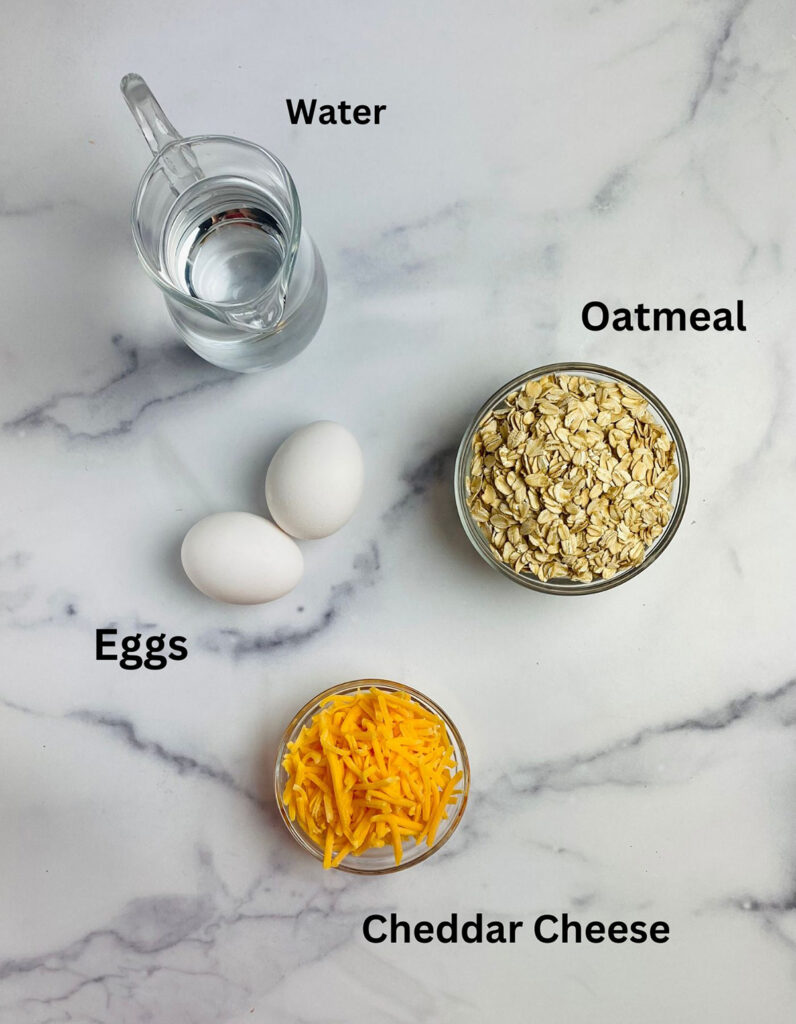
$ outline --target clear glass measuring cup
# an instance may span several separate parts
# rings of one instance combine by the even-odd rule
[[[326,307],[327,285],[323,263],[311,238],[303,228],[299,199],[290,173],[276,157],[256,144],[224,135],[179,136],[141,76],[129,74],[121,81],[122,92],[154,156],[140,183],[132,209],[132,233],[139,257],[148,274],[162,290],[171,317],[188,346],[212,364],[243,372],[276,366],[294,357],[309,344],[320,324]]]

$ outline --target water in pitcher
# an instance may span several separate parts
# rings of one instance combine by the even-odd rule
[[[255,299],[278,275],[286,258],[288,227],[278,206],[266,192],[244,179],[229,176],[199,181],[180,196],[163,226],[161,241],[161,260],[174,286],[197,298],[215,303],[243,303]]]

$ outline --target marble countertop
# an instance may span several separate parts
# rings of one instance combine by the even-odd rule
[[[796,1000],[796,683],[793,658],[794,304],[796,261],[794,12],[778,0],[390,4],[295,2],[8,3],[3,10],[11,34],[0,72],[7,109],[0,172],[2,503],[0,526],[0,1024],[363,1024],[367,1022],[603,1024],[787,1024]],[[475,408],[509,377],[559,358],[606,362],[642,380],[669,405],[687,440],[694,474],[687,515],[670,549],[644,574],[611,592],[575,601],[512,588],[477,559],[457,522],[451,487],[453,451]],[[148,154],[117,88],[130,70],[142,72],[180,131],[230,133],[268,145],[291,169],[330,278],[329,307],[318,337],[296,361],[266,375],[234,376],[201,362],[176,339],[160,296],[137,264],[129,233],[129,206]],[[460,726],[472,759],[472,797],[460,829],[440,854],[406,872],[371,880],[319,869],[281,827],[265,779],[283,725],[307,698],[335,682],[371,676],[404,680],[440,702]],[[343,421],[363,442],[367,490],[357,517],[331,541],[304,545],[307,575],[292,595],[268,607],[216,605],[192,590],[179,569],[178,544],[191,522],[214,510],[264,511],[262,483],[269,455],[292,428],[319,417]],[[667,920],[672,933],[666,945],[540,945],[527,936],[513,946],[368,945],[361,934],[364,916],[394,911],[410,921],[477,914],[506,921],[567,912],[581,920]],[[585,301],[611,305],[726,306],[745,300],[746,333],[588,333],[580,322]],[[96,628],[187,635],[190,657],[159,672],[126,672],[93,656]],[[290,126],[285,97],[388,105],[380,126]]]

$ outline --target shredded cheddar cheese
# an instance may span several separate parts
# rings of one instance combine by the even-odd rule
[[[289,743],[283,764],[288,776],[282,798],[290,816],[323,851],[324,868],[337,867],[350,853],[356,856],[372,848],[392,844],[396,865],[401,863],[405,838],[431,846],[449,805],[455,803],[461,791],[456,788],[462,778],[443,720],[422,707],[407,694],[376,688],[329,698],[294,742]]]

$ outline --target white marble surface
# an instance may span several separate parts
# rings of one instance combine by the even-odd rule
[[[777,0],[388,4],[73,2],[6,2],[0,195],[2,465],[0,756],[0,1024],[359,1024],[364,1021],[727,1024],[791,1022],[796,998],[796,685],[793,655],[794,359],[796,86],[793,8]],[[457,524],[451,493],[452,452],[471,414],[498,384],[530,366],[568,357],[606,362],[642,379],[668,403],[689,442],[694,482],[684,526],[663,558],[628,586],[586,600],[550,599],[509,586],[478,561]],[[174,338],[160,297],[137,265],[128,231],[128,207],[148,154],[117,89],[121,74],[141,71],[180,130],[235,133],[270,146],[292,170],[330,277],[330,305],[318,338],[298,360],[268,375],[232,377],[198,361]],[[375,880],[323,872],[284,832],[262,780],[284,722],[305,699],[331,683],[371,675],[405,680],[442,702],[462,728],[473,762],[472,800],[460,830],[441,854],[414,870]],[[184,530],[202,514],[231,507],[258,511],[267,456],[290,429],[315,418],[341,419],[363,440],[368,490],[357,519],[331,541],[305,545],[307,576],[293,595],[270,608],[215,606],[186,585],[176,555]],[[514,947],[367,946],[360,931],[366,913],[395,910],[411,920],[477,912],[529,921],[544,911],[602,919],[666,919],[673,935],[666,946],[538,946],[527,936]],[[722,305],[745,299],[746,334],[588,334],[579,323],[582,303],[598,297],[611,304]],[[127,672],[94,660],[94,629],[112,624],[188,635],[190,658],[161,672]],[[285,96],[388,104],[381,127],[290,127]]]

